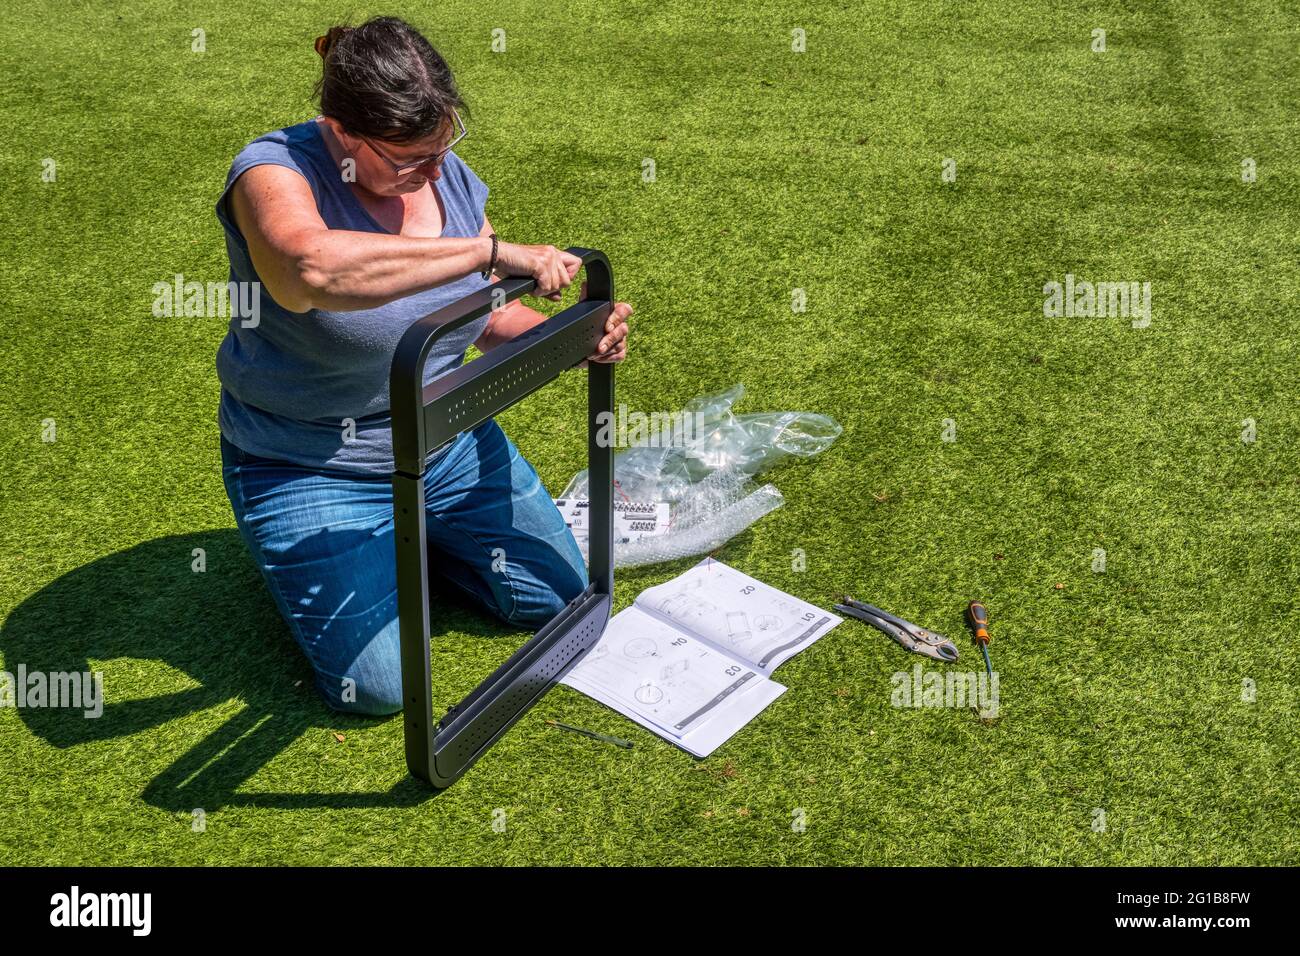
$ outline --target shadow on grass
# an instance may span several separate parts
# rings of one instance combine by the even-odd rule
[[[403,776],[389,791],[357,793],[240,793],[241,786],[309,729],[361,728],[400,718],[369,718],[335,713],[314,694],[311,669],[294,644],[236,530],[229,529],[159,539],[101,559],[69,573],[28,598],[12,612],[0,632],[6,670],[13,673],[21,662],[29,672],[93,672],[91,663],[123,658],[159,661],[184,673],[200,686],[151,697],[105,703],[101,717],[90,719],[78,708],[19,708],[22,721],[39,738],[58,748],[137,735],[236,698],[244,707],[150,782],[142,795],[148,803],[173,812],[241,805],[283,809],[411,806],[439,793],[406,774],[403,752],[395,747],[392,771]],[[457,608],[434,617],[461,631],[485,635],[505,633],[480,617]],[[157,747],[176,736],[157,734],[132,741],[132,746]],[[204,549],[206,572],[192,570],[194,549]]]

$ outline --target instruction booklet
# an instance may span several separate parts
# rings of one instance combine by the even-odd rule
[[[708,756],[787,689],[768,677],[774,669],[842,622],[841,618],[778,590],[711,558],[674,579],[640,593],[633,605],[611,618],[598,644],[560,681],[607,705],[698,757]]]

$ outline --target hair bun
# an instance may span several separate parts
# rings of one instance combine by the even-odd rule
[[[315,50],[324,60],[340,40],[354,29],[348,26],[335,26],[330,28],[325,35],[315,38]]]

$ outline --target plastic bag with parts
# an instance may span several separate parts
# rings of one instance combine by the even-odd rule
[[[829,447],[843,430],[830,416],[806,412],[773,412],[736,414],[732,408],[744,395],[744,386],[738,384],[724,391],[692,400],[679,414],[661,417],[658,429],[651,428],[647,444],[638,444],[614,455],[615,494],[626,501],[669,503],[671,520],[666,533],[615,542],[615,567],[633,567],[702,554],[714,550],[784,502],[780,493],[771,483],[756,487],[752,478],[787,457],[812,457]],[[562,499],[587,497],[587,471],[578,472],[563,492]],[[578,537],[578,543],[585,553],[586,538]]]

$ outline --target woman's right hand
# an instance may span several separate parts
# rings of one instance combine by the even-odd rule
[[[571,284],[581,267],[581,259],[552,245],[530,245],[502,242],[498,240],[496,273],[506,276],[530,276],[536,280],[534,295],[559,302],[564,288]]]

